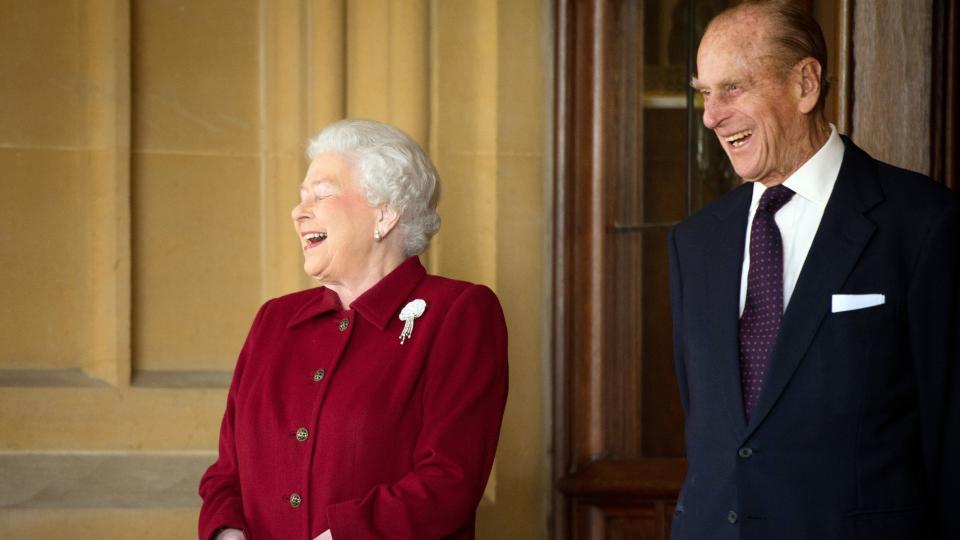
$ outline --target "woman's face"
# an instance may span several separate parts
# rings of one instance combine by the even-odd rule
[[[313,159],[300,189],[300,203],[292,210],[292,217],[304,254],[304,271],[325,284],[339,284],[349,282],[352,276],[363,273],[372,252],[377,212],[358,189],[355,167],[345,158],[335,153],[321,153]]]

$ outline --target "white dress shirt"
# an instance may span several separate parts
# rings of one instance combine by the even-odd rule
[[[786,310],[805,260],[811,246],[838,175],[844,152],[844,145],[835,127],[831,124],[831,133],[825,144],[806,162],[782,183],[796,193],[775,215],[775,222],[780,230],[783,242],[784,270],[783,282],[784,288],[784,310]],[[739,299],[739,311],[742,316],[746,298],[750,257],[749,248],[753,220],[761,196],[767,188],[759,182],[754,182],[751,205],[749,211]]]

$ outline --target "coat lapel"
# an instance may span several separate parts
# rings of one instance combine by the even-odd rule
[[[863,214],[884,199],[873,172],[875,166],[869,157],[844,137],[846,149],[836,183],[784,315],[780,331],[771,356],[770,366],[758,403],[749,423],[746,436],[752,433],[773,407],[804,357],[824,317],[829,313],[831,296],[841,289],[874,231],[876,226]]]
[[[753,189],[752,184],[745,184],[731,194],[731,199],[714,210],[718,223],[705,254],[704,271],[709,284],[708,321],[710,348],[716,355],[716,375],[723,401],[722,405],[727,414],[736,433],[742,434],[747,424],[743,407],[740,377],[738,332],[739,316],[739,293],[744,251],[747,220]]]

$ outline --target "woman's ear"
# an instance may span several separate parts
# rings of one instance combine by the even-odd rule
[[[383,204],[378,207],[377,210],[376,232],[380,238],[386,238],[399,222],[399,214],[390,204]]]

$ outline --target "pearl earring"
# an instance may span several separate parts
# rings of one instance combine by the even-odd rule
[[[379,228],[376,228],[375,231],[374,236],[374,240],[378,242],[381,241],[382,237]]]

